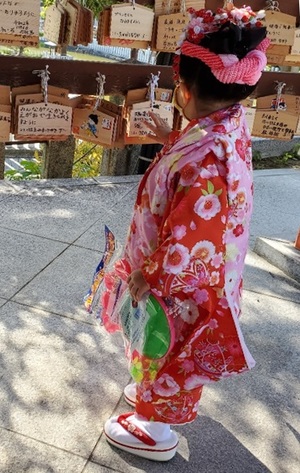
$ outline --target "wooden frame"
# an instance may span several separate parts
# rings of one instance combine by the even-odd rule
[[[53,59],[40,59],[0,56],[0,81],[2,85],[8,85],[12,87],[17,87],[23,85],[28,85],[37,83],[37,76],[32,74],[33,70],[45,69],[45,65],[49,65],[49,70],[51,74],[49,84],[68,89],[70,93],[79,94],[90,94],[92,95],[96,93],[96,83],[97,71],[106,76],[105,94],[120,93],[124,93],[128,90],[132,89],[145,87],[146,83],[150,77],[151,73],[156,74],[160,71],[160,87],[169,88],[174,87],[172,67],[166,66],[120,63],[113,63],[82,61],[57,60]],[[296,95],[300,95],[300,74],[291,72],[264,72],[256,92],[257,96],[268,95],[274,91],[275,85],[275,81],[281,81],[286,83],[286,90]]]

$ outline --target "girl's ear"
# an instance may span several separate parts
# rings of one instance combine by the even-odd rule
[[[181,88],[182,96],[184,99],[186,103],[188,103],[191,97],[191,94],[188,88],[184,82],[181,83]]]

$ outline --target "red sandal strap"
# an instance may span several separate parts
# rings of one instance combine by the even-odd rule
[[[131,412],[129,413],[123,414],[119,416],[117,420],[120,425],[127,431],[139,440],[145,444],[151,446],[155,446],[156,442],[148,435],[144,432],[137,426],[133,424],[133,422],[127,420],[127,418],[133,415],[135,413]]]

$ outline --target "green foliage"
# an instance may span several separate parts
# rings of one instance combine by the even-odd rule
[[[252,153],[252,159],[253,163],[254,163],[261,161],[263,159],[260,151],[256,150],[253,150]]]
[[[30,161],[24,159],[20,161],[21,166],[23,166],[24,170],[11,170],[5,171],[4,176],[6,179],[11,180],[18,181],[25,180],[40,179],[41,177],[41,163],[40,159],[35,159],[34,161]]]
[[[94,15],[97,16],[104,8],[109,6],[115,3],[118,3],[118,1],[110,0],[86,0],[84,4],[84,6],[88,8],[93,11]]]
[[[295,167],[300,168],[300,144],[296,144],[291,150],[285,152],[278,156],[267,157],[263,157],[260,151],[253,151],[253,165],[254,169],[261,169],[280,168]]]
[[[45,12],[48,7],[52,5],[55,1],[56,0],[42,0],[41,5],[41,18],[44,19],[45,17]]]
[[[99,174],[102,156],[103,148],[100,146],[92,143],[79,140],[76,140],[76,146],[74,160],[73,171],[72,178],[86,178],[97,177]]]
[[[300,160],[300,144],[296,144],[290,151],[284,153],[280,156],[283,162],[286,162],[290,160]]]

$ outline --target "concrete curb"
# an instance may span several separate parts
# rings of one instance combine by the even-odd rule
[[[295,248],[293,244],[289,241],[258,237],[255,242],[254,251],[256,253],[281,270],[290,277],[300,283],[300,251]]]

